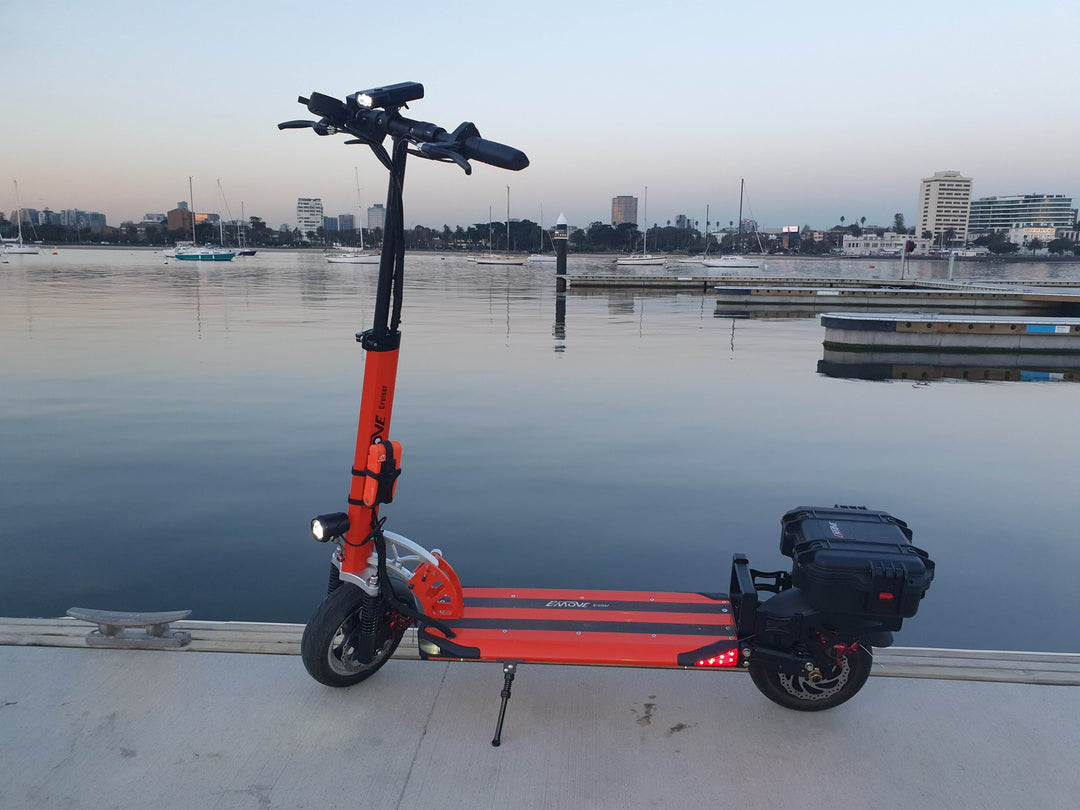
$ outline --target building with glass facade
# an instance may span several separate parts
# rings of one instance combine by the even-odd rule
[[[968,230],[972,234],[983,234],[993,232],[1005,232],[1012,229],[1036,227],[1043,228],[1071,227],[1075,221],[1076,213],[1072,205],[1072,198],[1064,195],[1031,194],[1027,195],[995,196],[976,199],[971,204]]]
[[[612,225],[617,225],[625,223],[631,223],[636,224],[638,220],[637,210],[638,206],[638,198],[631,196],[618,196],[612,199],[612,215],[611,219]]]
[[[367,208],[367,229],[380,229],[385,228],[386,208],[381,204],[375,204]]]

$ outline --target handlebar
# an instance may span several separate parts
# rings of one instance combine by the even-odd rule
[[[432,123],[405,118],[397,112],[406,102],[423,97],[423,86],[416,83],[403,83],[352,94],[344,101],[319,93],[312,93],[310,98],[299,97],[298,101],[306,106],[309,111],[322,117],[319,121],[290,121],[279,124],[279,130],[310,127],[320,135],[348,133],[359,141],[377,147],[387,135],[406,140],[414,146],[414,154],[434,160],[453,161],[470,174],[469,160],[475,160],[504,169],[519,171],[529,166],[529,159],[522,151],[510,146],[482,138],[472,122],[464,122],[451,133]],[[381,108],[364,104],[386,105]]]

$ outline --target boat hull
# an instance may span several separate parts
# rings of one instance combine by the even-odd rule
[[[629,257],[621,257],[616,260],[616,265],[644,266],[653,265],[663,265],[667,263],[666,257],[660,256],[633,256]]]
[[[234,258],[235,254],[230,252],[216,252],[214,253],[179,253],[174,256],[177,260],[186,261],[198,261],[207,262],[230,261]]]
[[[377,254],[370,255],[355,255],[327,256],[326,259],[329,263],[368,264],[378,264],[382,258]]]

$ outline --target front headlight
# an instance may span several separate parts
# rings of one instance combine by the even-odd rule
[[[349,530],[349,520],[347,514],[342,512],[317,515],[311,521],[311,531],[315,540],[319,542],[326,542],[334,538],[343,536]]]

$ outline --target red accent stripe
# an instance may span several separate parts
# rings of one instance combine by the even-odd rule
[[[701,636],[657,636],[634,634],[543,631],[531,631],[480,629],[466,629],[459,632],[453,640],[456,644],[479,648],[481,660],[491,661],[520,660],[541,663],[676,667],[679,653],[698,649],[703,646]],[[722,640],[726,636],[717,636],[716,640]]]
[[[465,613],[466,618],[505,619],[509,620],[522,619],[581,622],[585,621],[660,624],[698,624],[725,627],[735,625],[732,614],[712,613],[663,613],[580,608],[572,609],[544,608],[523,609],[505,608],[482,608],[467,606]]]
[[[706,604],[710,605],[727,604],[727,600],[716,600],[698,593],[585,590],[561,589],[491,588],[467,587],[463,588],[464,598],[498,598],[503,599],[522,598],[556,600],[593,601],[652,601],[664,603],[673,603]]]

